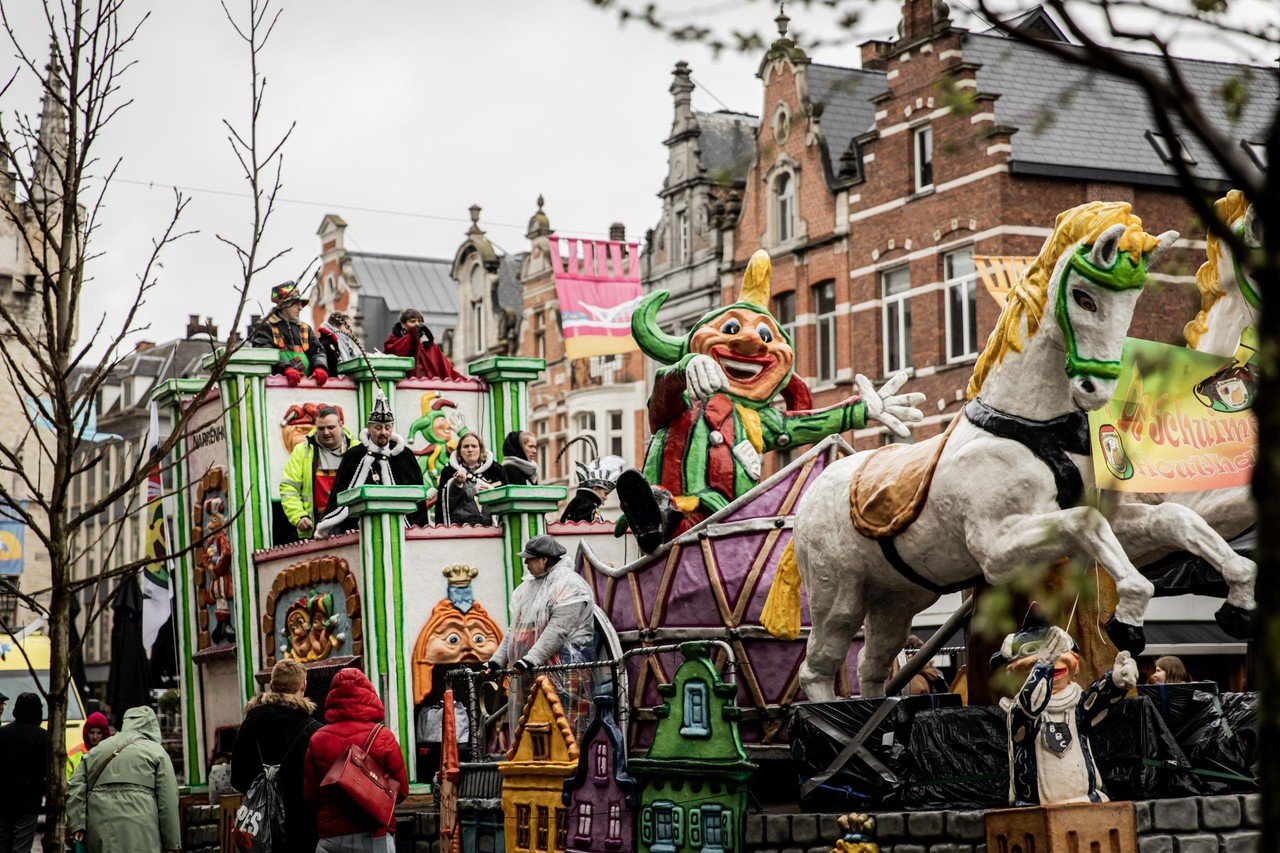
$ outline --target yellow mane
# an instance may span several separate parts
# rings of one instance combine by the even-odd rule
[[[999,365],[1010,351],[1021,352],[1024,345],[1022,326],[1025,318],[1027,339],[1035,335],[1043,317],[1052,273],[1062,253],[1077,243],[1091,244],[1107,229],[1117,224],[1124,224],[1126,229],[1119,246],[1121,251],[1129,251],[1135,259],[1151,251],[1158,243],[1158,238],[1145,232],[1140,218],[1132,214],[1130,204],[1123,202],[1090,202],[1060,213],[1056,220],[1053,233],[1047,238],[1039,254],[1011,290],[996,326],[977,361],[968,388],[968,397],[975,397],[992,370]]]
[[[1196,282],[1201,298],[1201,308],[1196,317],[1184,327],[1184,334],[1189,346],[1194,348],[1208,328],[1208,315],[1212,306],[1226,294],[1219,277],[1219,263],[1222,257],[1223,249],[1218,238],[1210,231],[1206,241],[1206,260],[1197,271]],[[1232,228],[1246,214],[1249,204],[1242,191],[1233,190],[1215,203],[1215,213],[1222,222]]]

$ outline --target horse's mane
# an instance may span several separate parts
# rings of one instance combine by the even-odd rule
[[[1158,238],[1145,232],[1140,218],[1133,214],[1128,202],[1090,202],[1060,213],[1057,218],[1053,232],[1046,240],[1037,257],[1024,272],[1011,290],[998,321],[977,361],[968,386],[968,397],[975,397],[992,370],[999,366],[1009,352],[1021,352],[1024,345],[1022,326],[1025,318],[1027,338],[1035,336],[1043,317],[1052,273],[1062,253],[1077,243],[1091,244],[1107,229],[1117,224],[1124,224],[1126,229],[1119,246],[1121,251],[1129,251],[1135,259],[1157,247]]]
[[[1218,238],[1210,231],[1206,241],[1206,260],[1197,271],[1196,282],[1201,298],[1200,312],[1184,328],[1184,335],[1190,347],[1194,348],[1208,328],[1208,317],[1210,310],[1226,293],[1219,276],[1219,266],[1224,250]],[[1215,212],[1220,221],[1232,228],[1247,212],[1249,204],[1241,190],[1231,190],[1226,196],[1216,201]]]

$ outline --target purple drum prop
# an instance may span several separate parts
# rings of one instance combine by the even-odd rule
[[[597,603],[609,617],[625,650],[702,639],[726,640],[734,649],[739,669],[737,705],[742,709],[741,734],[744,743],[763,745],[783,743],[780,731],[788,705],[804,698],[797,682],[809,629],[808,600],[802,600],[802,631],[795,641],[775,640],[758,622],[781,555],[792,534],[795,506],[806,488],[831,461],[853,451],[839,436],[831,436],[815,445],[773,476],[652,554],[618,568],[603,564],[585,542],[577,554],[578,571],[590,582]],[[629,660],[630,748],[642,748],[650,742],[653,716],[647,710],[661,703],[656,685],[668,683],[681,658],[675,655],[636,655]],[[861,641],[853,643],[839,677],[841,694],[857,692],[856,657]],[[716,653],[718,666],[724,654]]]

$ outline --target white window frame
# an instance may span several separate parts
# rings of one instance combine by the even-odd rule
[[[485,327],[484,304],[483,299],[471,299],[471,312],[472,352],[479,355],[485,351]]]
[[[1177,134],[1167,135],[1149,130],[1146,135],[1150,143],[1165,163],[1172,165],[1176,159],[1174,154],[1175,150],[1180,151],[1182,162],[1188,166],[1196,165],[1197,161],[1192,157],[1186,145]]]
[[[910,267],[904,265],[885,270],[881,274],[882,308],[882,338],[884,353],[884,370],[886,376],[911,367],[910,326]],[[889,333],[891,306],[896,306],[897,310],[896,322],[900,352],[891,354]],[[903,271],[907,272],[907,287],[900,292],[891,295],[888,291],[888,277]],[[900,356],[895,360],[894,355]]]
[[[675,250],[675,262],[682,263],[689,261],[691,240],[690,233],[690,223],[687,209],[682,208],[675,211],[673,219],[675,232],[673,240],[673,246]]]
[[[944,254],[942,259],[944,278],[947,363],[955,363],[970,360],[981,352],[981,343],[978,336],[976,319],[977,305],[976,292],[977,274],[976,267],[973,263],[973,247],[969,246]],[[961,323],[963,329],[968,330],[971,326],[974,330],[972,342],[964,341],[958,354],[952,334],[952,292],[957,289],[967,290],[967,298],[961,299],[962,311]],[[972,271],[960,276],[952,277],[949,265],[950,258],[964,254],[968,255]]]
[[[598,779],[607,779],[609,774],[608,761],[608,753],[609,745],[606,741],[601,741],[596,743],[594,747],[595,769],[595,777]]]
[[[580,838],[591,838],[593,831],[593,806],[591,802],[587,801],[579,802],[577,820],[577,831],[576,835]]]
[[[626,457],[626,430],[625,413],[621,410],[608,410],[606,414],[606,437],[605,446],[610,454]],[[618,446],[616,454],[614,449],[615,438]],[[615,415],[617,419],[617,428],[614,427]]]
[[[611,841],[619,841],[621,838],[621,808],[620,803],[614,802],[609,803],[607,834],[606,840]]]
[[[813,305],[815,320],[814,353],[815,377],[819,385],[835,383],[838,370],[838,303],[834,280],[820,282],[813,287]],[[831,287],[831,310],[826,313],[819,313],[819,291],[827,287]],[[824,324],[829,332],[830,342],[827,363],[822,363],[822,345]]]
[[[914,185],[916,192],[928,190],[934,188],[934,178],[933,173],[934,159],[932,126],[927,124],[912,130],[912,158]],[[928,169],[928,176],[924,174],[926,164]]]
[[[791,340],[793,347],[796,343],[798,327],[797,296],[795,291],[782,292],[774,295],[772,308],[774,312],[775,319],[779,320],[779,327],[785,331]],[[791,318],[789,322],[783,323],[779,315],[778,306],[785,300],[790,300]]]
[[[797,178],[794,172],[788,169],[780,172],[771,179],[770,193],[773,216],[774,242],[779,245],[790,243],[796,238],[797,227],[796,216],[796,190]],[[779,192],[779,185],[786,181],[785,192]]]

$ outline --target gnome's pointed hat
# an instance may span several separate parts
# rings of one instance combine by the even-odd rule
[[[721,315],[733,309],[744,309],[772,316],[770,308],[771,294],[771,260],[767,251],[760,249],[753,254],[744,273],[740,292],[737,301],[710,311],[698,320],[683,338],[673,336],[662,331],[657,320],[658,312],[671,294],[667,291],[655,291],[643,298],[632,315],[632,334],[641,350],[651,358],[664,364],[676,364],[689,352],[689,345],[694,332]],[[789,344],[793,343],[785,329],[781,332]]]
[[[372,409],[368,417],[368,423],[394,423],[395,418],[388,400],[379,390],[375,395]]]
[[[990,668],[993,672],[1001,666],[1023,657],[1037,654],[1051,625],[1045,617],[1037,602],[1031,602],[1021,627],[1013,633],[1007,635],[1000,650],[993,654],[990,660]],[[1078,645],[1073,641],[1073,650],[1078,650]]]

